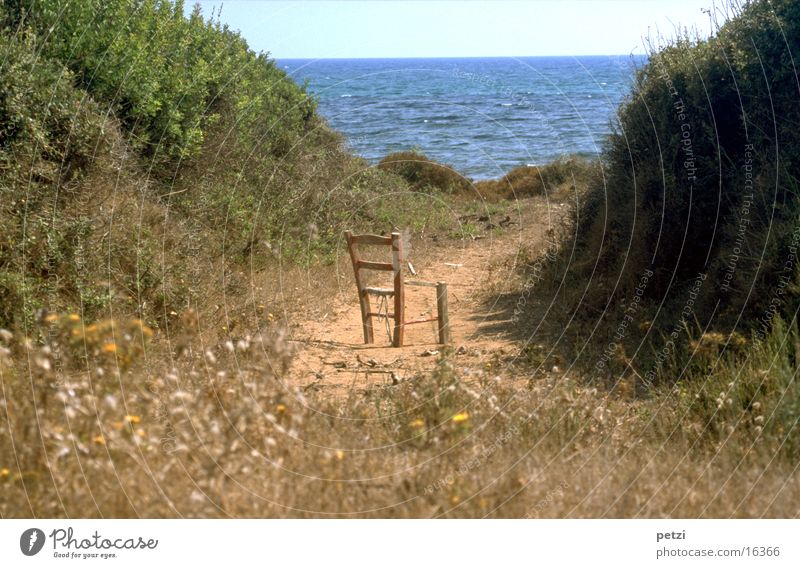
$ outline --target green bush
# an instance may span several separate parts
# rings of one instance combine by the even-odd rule
[[[57,61],[39,56],[36,50],[36,38],[27,32],[14,35],[0,34],[0,192],[0,326],[9,326],[22,316],[30,323],[46,292],[44,283],[67,263],[71,244],[68,235],[51,232],[54,207],[63,202],[60,191],[67,195],[76,187],[85,171],[90,167],[101,138],[103,119],[96,104],[79,89],[73,87],[73,74]]]
[[[67,0],[16,0],[7,4],[6,26],[10,29],[29,27],[38,35],[42,54],[62,62],[74,72],[77,83],[96,99],[105,101],[132,135],[131,142],[156,165],[176,167],[181,161],[197,156],[211,127],[224,116],[228,128],[235,128],[230,143],[258,146],[266,153],[281,154],[297,141],[314,113],[315,102],[264,55],[254,53],[240,36],[218,22],[204,21],[198,6],[186,19],[182,0],[90,0],[79,2]]]
[[[74,86],[72,73],[58,62],[39,56],[36,51],[36,38],[26,32],[12,36],[0,33],[0,52],[2,56],[0,63],[0,166],[5,183],[0,188],[7,192],[15,182],[40,181],[47,183],[67,183],[90,163],[102,122],[96,105]],[[13,197],[7,193],[2,201],[5,207],[10,207]]]
[[[800,211],[797,195],[800,188],[800,104],[795,62],[800,60],[800,3],[788,0],[746,2],[709,40],[678,39],[654,53],[638,72],[635,86],[620,110],[616,132],[610,137],[603,158],[603,177],[583,199],[575,217],[576,231],[561,265],[569,280],[590,283],[569,298],[572,308],[563,311],[567,318],[577,313],[575,333],[583,333],[581,324],[605,314],[592,336],[599,344],[611,341],[626,305],[635,294],[643,299],[635,320],[626,325],[623,343],[638,354],[636,363],[647,369],[650,349],[637,348],[644,337],[659,349],[684,316],[691,329],[739,331],[766,329],[777,312],[791,320],[798,308],[798,267],[797,252]],[[708,276],[696,292],[691,292],[700,273]],[[654,274],[645,287],[639,285],[649,270]],[[680,333],[684,344],[689,335]],[[685,305],[692,308],[682,316]]]

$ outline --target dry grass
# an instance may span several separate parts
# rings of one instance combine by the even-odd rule
[[[395,174],[406,180],[413,189],[421,191],[442,191],[448,193],[458,193],[471,192],[472,183],[449,165],[438,163],[417,151],[406,151],[393,153],[385,157],[379,162],[377,167],[381,170]]]
[[[698,391],[667,390],[648,400],[633,400],[625,390],[600,391],[558,372],[534,373],[521,366],[464,368],[445,357],[434,372],[391,386],[372,386],[338,402],[284,382],[293,354],[282,328],[270,323],[258,334],[210,344],[185,326],[179,355],[165,351],[163,341],[149,342],[150,330],[139,321],[104,322],[92,327],[75,315],[46,317],[41,344],[2,331],[0,423],[1,517],[294,517],[345,516],[374,517],[632,517],[796,516],[799,492],[793,455],[779,450],[791,432],[768,427],[774,415],[773,398],[760,396],[761,420],[751,417],[754,399],[738,399],[718,415]]]
[[[553,197],[562,194],[570,195],[585,185],[589,179],[598,174],[599,170],[599,164],[576,157],[570,157],[550,163],[541,167],[533,166],[521,166],[513,169],[501,178],[494,180],[479,181],[475,183],[475,190],[482,199],[492,201],[517,199],[542,195]]]

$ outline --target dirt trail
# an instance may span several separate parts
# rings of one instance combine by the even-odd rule
[[[458,358],[466,367],[484,364],[487,356],[514,354],[520,349],[511,338],[511,309],[508,299],[501,299],[500,291],[516,278],[521,248],[541,246],[554,214],[565,210],[566,206],[547,202],[537,197],[519,201],[499,218],[510,215],[512,223],[499,231],[486,221],[479,223],[481,239],[418,239],[424,242],[412,242],[412,252],[408,256],[417,272],[416,277],[404,272],[406,279],[448,282],[452,345]],[[374,318],[375,345],[364,345],[359,305],[349,260],[340,266],[342,276],[339,289],[332,291],[329,303],[319,318],[293,323],[292,339],[300,348],[291,373],[291,382],[308,388],[323,389],[333,395],[378,384],[388,384],[435,367],[438,350],[436,322],[407,326],[404,347],[392,348],[383,320]],[[406,314],[408,319],[436,315],[435,288],[406,287]]]

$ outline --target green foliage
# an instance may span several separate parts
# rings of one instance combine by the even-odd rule
[[[373,196],[408,191],[403,180],[372,169],[343,149],[342,139],[314,114],[316,103],[264,54],[255,54],[238,34],[214,21],[204,21],[198,8],[185,17],[183,3],[164,0],[7,0],[0,4],[0,317],[0,327],[29,327],[42,309],[78,311],[93,319],[112,309],[140,317],[157,328],[167,325],[169,317],[200,297],[208,271],[216,262],[239,274],[243,264],[262,271],[272,262],[331,262],[343,228],[374,228]],[[397,211],[388,203],[379,213],[395,219]]]
[[[0,63],[0,166],[4,182],[0,189],[4,193],[2,201],[4,208],[13,208],[13,197],[8,192],[13,185],[30,181],[49,183],[67,183],[89,164],[100,129],[101,121],[97,113],[97,106],[72,85],[73,74],[60,63],[39,56],[36,51],[36,39],[26,32],[12,36],[0,33],[0,52],[2,56]]]
[[[624,343],[641,357],[640,340],[652,341],[656,351],[680,322],[680,314],[689,303],[688,324],[710,330],[729,331],[766,328],[776,311],[791,319],[799,306],[797,290],[797,253],[800,206],[797,196],[800,185],[800,107],[797,103],[800,94],[794,62],[800,61],[800,4],[792,0],[756,1],[741,5],[736,16],[722,26],[714,37],[701,41],[680,37],[654,53],[638,72],[635,87],[619,112],[618,130],[611,136],[604,154],[603,180],[595,183],[578,210],[574,240],[562,249],[570,254],[567,280],[592,281],[584,293],[569,299],[578,310],[578,320],[608,313],[593,337],[608,343],[620,322],[620,309],[634,295],[643,275],[652,270],[654,275],[641,293],[644,307],[627,329]],[[690,297],[699,273],[708,275],[698,292]],[[638,325],[650,317],[652,325]]]
[[[8,5],[8,26],[29,27],[39,36],[42,55],[65,63],[74,73],[77,84],[98,100],[105,101],[131,134],[133,144],[156,165],[176,167],[181,161],[197,156],[211,127],[224,116],[228,128],[235,127],[231,143],[260,148],[261,152],[283,154],[299,138],[313,114],[315,103],[264,55],[254,53],[240,36],[218,22],[204,21],[198,6],[186,19],[182,1],[156,0],[18,0]]]
[[[0,133],[0,326],[8,326],[19,318],[30,324],[48,293],[48,280],[74,260],[72,253],[75,235],[70,229],[60,233],[52,231],[53,208],[59,204],[59,190],[72,191],[92,161],[99,141],[103,120],[96,104],[72,84],[74,78],[71,72],[58,62],[39,56],[36,51],[36,38],[27,32],[13,35],[0,34]]]
[[[727,442],[734,432],[745,433],[752,441],[752,447],[769,443],[772,456],[781,454],[791,458],[797,455],[798,445],[796,431],[800,422],[800,390],[795,377],[800,346],[796,325],[789,329],[779,317],[768,336],[748,342],[747,351],[739,356],[715,358],[711,370],[701,369],[693,371],[666,392],[679,415],[681,429],[693,444],[709,443],[713,449]],[[675,429],[674,421],[670,424],[663,424],[664,428]]]

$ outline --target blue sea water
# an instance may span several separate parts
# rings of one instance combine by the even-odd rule
[[[636,67],[644,61],[626,56],[589,56],[581,57],[474,58],[454,59],[361,59],[279,60],[277,64],[299,83],[308,82],[309,91],[319,98],[319,111],[334,128],[345,134],[351,149],[373,163],[391,152],[415,149],[477,180],[498,177],[514,167],[522,165],[540,165],[569,154],[595,156],[601,150],[620,102],[630,90]]]

